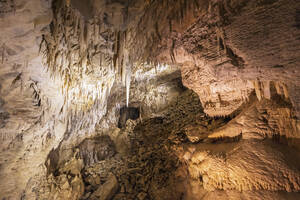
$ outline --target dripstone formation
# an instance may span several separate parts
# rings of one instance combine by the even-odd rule
[[[300,156],[299,152],[300,138],[300,71],[300,1],[296,0],[130,0],[0,0],[0,199],[75,200],[101,199],[106,200],[152,199],[156,200],[237,199],[300,199]]]

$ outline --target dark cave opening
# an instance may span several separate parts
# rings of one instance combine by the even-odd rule
[[[139,118],[140,114],[140,109],[135,107],[127,107],[125,106],[120,109],[120,116],[118,124],[118,128],[122,128],[125,127],[127,120],[130,119],[135,120]]]

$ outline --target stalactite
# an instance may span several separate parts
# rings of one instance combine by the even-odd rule
[[[281,83],[281,84],[285,98],[288,99],[289,97],[288,90],[285,84],[283,83]]]
[[[81,128],[90,128],[105,114],[106,106],[106,102],[117,75],[113,66],[113,56],[115,52],[112,53],[112,41],[116,40],[112,34],[108,33],[109,37],[102,36],[100,23],[98,18],[96,17],[91,21],[86,22],[78,12],[65,4],[63,8],[56,8],[54,15],[54,19],[51,25],[51,33],[43,36],[40,46],[40,52],[44,53],[44,56],[48,71],[53,79],[61,80],[62,84],[59,88],[63,95],[63,104],[58,111],[60,118],[68,123],[68,131],[75,130]],[[125,77],[125,84],[126,88],[130,88],[130,78],[126,68],[124,71]],[[76,118],[83,113],[86,113],[81,118],[85,120],[76,124]]]
[[[85,38],[85,42],[88,48],[91,38],[92,34],[92,30],[91,25],[88,21],[85,26],[85,34],[86,34]]]
[[[130,89],[131,79],[131,70],[129,67],[128,70],[126,77],[126,104],[128,108],[129,102]]]
[[[122,66],[121,73],[121,77],[122,83],[125,87],[126,83],[126,66],[124,63]]]
[[[218,45],[218,52],[220,56],[220,51],[221,47],[220,46],[222,42],[222,44],[224,49],[224,53],[227,53],[227,49],[226,45],[225,38],[224,30],[219,27],[216,27],[215,31],[216,33]]]
[[[84,19],[80,19],[80,24],[79,28],[80,34],[80,38],[79,42],[80,40],[79,46],[80,44],[80,54],[81,56],[84,51],[86,46],[85,43],[85,39],[84,35],[85,25]]]
[[[280,85],[278,81],[277,81],[274,83],[277,94],[281,95],[282,93],[282,91]]]
[[[176,61],[174,51],[175,46],[175,42],[176,41],[172,40],[172,45],[170,49],[170,56],[172,63],[175,63]]]
[[[263,93],[265,98],[270,99],[271,99],[270,85],[270,81],[264,81],[263,84]]]
[[[257,80],[254,81],[254,86],[256,94],[257,97],[259,101],[262,99],[262,95],[261,91],[260,82]]]

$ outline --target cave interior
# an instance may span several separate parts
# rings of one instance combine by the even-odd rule
[[[300,0],[68,0],[0,0],[0,200],[219,200],[232,199],[299,200],[300,194]]]

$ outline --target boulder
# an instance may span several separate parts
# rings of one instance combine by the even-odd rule
[[[92,195],[91,199],[108,200],[110,200],[115,194],[118,190],[119,188],[119,184],[115,175],[111,174],[108,178],[106,182],[97,189]]]

